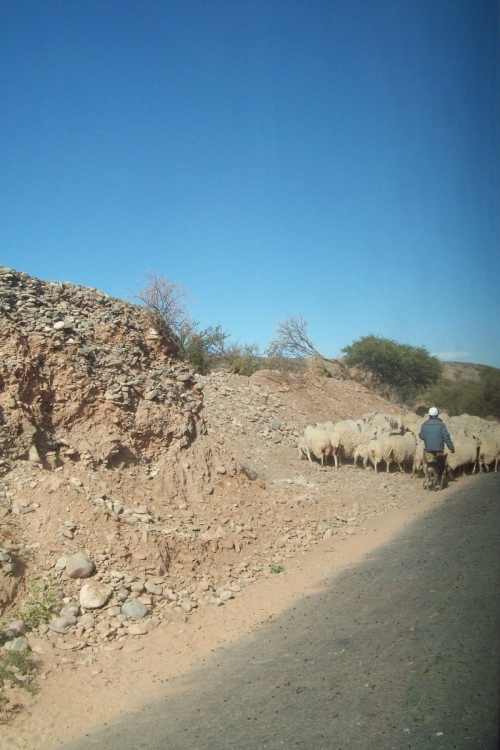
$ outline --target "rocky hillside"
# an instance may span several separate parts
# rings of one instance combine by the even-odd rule
[[[29,647],[53,660],[58,650],[81,653],[87,661],[103,650],[137,650],[143,648],[143,636],[164,621],[184,621],[201,608],[227,604],[263,575],[322,540],[354,534],[369,517],[417,495],[420,490],[405,475],[380,476],[347,466],[338,471],[299,460],[296,447],[298,432],[311,422],[361,416],[366,411],[395,411],[389,404],[356,382],[302,375],[285,381],[277,372],[261,371],[249,378],[221,373],[198,377],[176,355],[174,346],[159,337],[142,308],[69,283],[46,282],[0,266],[0,374],[0,615],[8,625],[3,634],[6,649]],[[11,620],[28,600],[28,582],[35,580],[60,603],[54,609],[57,619],[37,624],[23,636],[25,623]]]

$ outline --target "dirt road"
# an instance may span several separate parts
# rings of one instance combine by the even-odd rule
[[[166,686],[162,699],[100,732],[63,745],[66,750],[147,748],[151,750],[268,749],[347,750],[448,748],[487,750],[498,747],[500,595],[500,474],[488,474],[455,490],[449,500],[416,519],[390,542],[334,578],[324,579],[320,591],[297,602],[274,620],[225,651],[215,652],[209,664]]]

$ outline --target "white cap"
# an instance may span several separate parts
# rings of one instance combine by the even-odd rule
[[[436,407],[431,407],[429,410],[428,414],[433,417],[437,416],[439,413],[439,409]]]

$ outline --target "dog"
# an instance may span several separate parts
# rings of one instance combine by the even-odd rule
[[[437,463],[432,462],[426,464],[425,471],[425,477],[423,487],[429,492],[432,490],[437,491],[438,489],[442,490],[443,488],[445,470],[440,471]]]

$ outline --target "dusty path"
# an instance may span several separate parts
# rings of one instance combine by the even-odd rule
[[[370,519],[364,532],[342,540],[326,540],[297,560],[289,561],[286,575],[274,576],[257,584],[234,602],[230,608],[209,608],[199,620],[184,626],[172,625],[166,630],[152,634],[153,645],[143,652],[103,656],[99,665],[90,665],[83,676],[81,670],[63,670],[31,707],[30,713],[2,732],[0,747],[48,748],[61,747],[61,742],[75,737],[76,744],[67,745],[73,748],[96,747],[109,748],[109,734],[103,745],[101,732],[104,727],[120,727],[121,715],[148,715],[157,724],[158,706],[165,705],[165,694],[173,695],[187,690],[188,680],[212,684],[214,672],[222,668],[210,668],[213,663],[225,664],[226,653],[235,649],[238,653],[254,644],[262,644],[268,636],[270,624],[276,621],[276,633],[282,633],[279,626],[291,628],[289,607],[312,604],[311,613],[321,612],[321,597],[336,575],[348,568],[350,577],[355,573],[353,566],[375,550],[375,559],[381,559],[382,550],[391,549],[387,545],[409,522],[426,518],[432,509],[442,507],[442,519],[445,525],[463,492],[475,492],[481,481],[498,500],[498,475],[483,478],[465,477],[456,490],[432,495],[423,494],[418,502]],[[127,720],[127,736],[121,739],[122,747],[140,747],[142,742],[132,735],[134,721]],[[415,599],[424,612],[433,603],[426,601],[422,591],[416,587]],[[478,501],[471,503],[471,523],[484,517],[478,513]],[[436,543],[450,536],[447,530],[437,533]],[[201,745],[186,743],[185,747],[209,747],[206,735]],[[145,747],[169,747],[165,743],[158,745],[149,739]],[[407,567],[410,572],[421,561],[419,557]],[[332,616],[345,611],[343,606],[334,608]],[[347,622],[352,623],[359,619],[356,612]],[[341,593],[337,588],[332,601],[337,601]],[[341,651],[344,647],[332,649],[326,644],[327,651]],[[147,705],[153,706],[150,712],[141,710]],[[385,584],[386,594],[392,590],[391,585]],[[253,655],[247,661],[262,661]],[[192,692],[194,701],[198,692],[194,687]],[[440,622],[441,614],[430,621]],[[372,642],[380,637],[373,632]],[[354,636],[355,628],[345,637]],[[256,664],[245,666],[253,671]],[[284,747],[278,743],[267,747]],[[184,696],[180,705],[187,705]],[[177,706],[172,715],[179,715]]]
[[[214,654],[208,665],[189,674],[142,710],[126,717],[111,727],[63,746],[69,750],[147,748],[151,750],[228,748],[303,748],[323,750],[335,748],[472,748],[480,750],[497,747],[500,604],[500,553],[496,542],[500,530],[499,475],[488,475],[455,491],[452,500],[424,513],[389,542],[343,572],[323,580],[314,594],[299,600],[274,620],[223,653]]]

